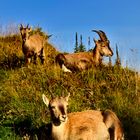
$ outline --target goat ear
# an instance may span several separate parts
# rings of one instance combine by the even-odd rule
[[[21,31],[23,29],[23,25],[21,24],[18,26]]]
[[[68,102],[70,95],[70,93],[68,93],[68,94],[65,98],[67,102]]]
[[[49,105],[49,99],[43,94],[42,93],[42,98],[44,103],[45,103],[48,108]]]

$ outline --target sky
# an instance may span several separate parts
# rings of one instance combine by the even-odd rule
[[[81,34],[83,37],[83,43],[87,49],[93,48],[94,46],[93,38],[99,39],[98,35],[90,30],[92,29],[99,30],[103,30],[106,34],[110,42],[112,48],[114,52],[115,52],[116,44],[118,45],[120,57],[123,65],[129,64],[128,66],[140,72],[140,42],[139,44],[140,38],[140,0],[1,0],[0,9],[0,25],[3,26],[10,24],[14,24],[18,26],[21,23],[25,25],[29,23],[33,27],[38,26],[42,27],[43,31],[49,34],[54,34],[50,40],[50,41],[59,51],[72,53],[74,49],[75,45],[75,34],[77,31],[79,39]],[[91,39],[91,46],[88,46],[88,39],[89,35]],[[116,57],[115,53],[114,54],[113,59],[117,58]]]

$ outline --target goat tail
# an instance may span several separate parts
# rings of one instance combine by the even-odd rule
[[[122,125],[119,119],[116,114],[112,111],[108,109],[102,112],[103,118],[103,120],[105,124],[109,131],[111,138],[111,140],[112,140],[112,138],[115,140],[124,140],[124,135]]]
[[[56,64],[59,64],[62,69],[62,66],[65,62],[66,60],[64,55],[60,53],[60,54],[57,55],[55,59]]]

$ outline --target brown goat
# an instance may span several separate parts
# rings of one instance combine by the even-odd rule
[[[43,101],[49,108],[51,116],[52,122],[52,130],[51,134],[52,140],[110,140],[110,137],[108,129],[113,126],[115,128],[115,137],[114,140],[124,140],[122,139],[116,139],[116,135],[121,137],[122,135],[117,134],[119,133],[123,134],[122,129],[119,131],[116,131],[117,129],[119,130],[119,127],[121,127],[120,123],[118,123],[118,119],[116,115],[111,111],[107,111],[109,110],[102,112],[103,111],[89,110],[81,112],[76,112],[67,114],[67,110],[69,95],[66,97],[54,98],[50,100],[43,94],[42,96],[43,100]]]
[[[110,43],[108,39],[107,38],[106,34],[102,31],[101,30],[97,31],[95,30],[91,30],[97,33],[100,37],[99,41],[94,39],[95,45],[95,49],[94,47],[93,52],[81,52],[69,54],[63,54],[61,53],[56,56],[56,63],[58,63],[65,73],[66,72],[70,72],[78,70],[84,70],[89,68],[93,66],[97,66],[101,63],[103,55],[104,56],[112,56],[113,54],[113,52],[110,47]]]
[[[106,110],[102,112],[103,118],[104,116],[104,121],[109,131],[110,135],[110,140],[124,140],[124,136],[121,122],[120,121],[116,115],[115,113],[110,110]]]
[[[41,62],[43,65],[45,58],[44,46],[46,39],[46,37],[42,36],[38,33],[34,34],[30,34],[31,30],[32,31],[30,27],[28,27],[28,25],[25,27],[23,27],[22,23],[20,27],[20,32],[22,39],[22,50],[24,54],[25,58],[25,62],[26,64],[30,63],[32,57],[34,57],[34,63],[36,63],[37,55],[41,60]],[[47,36],[47,40],[49,37],[51,36]]]

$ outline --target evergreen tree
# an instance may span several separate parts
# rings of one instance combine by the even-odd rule
[[[80,45],[83,45],[82,39],[82,35],[80,35]]]
[[[76,31],[75,42],[75,46],[74,51],[75,53],[78,52],[78,35]]]
[[[82,39],[82,35],[80,35],[80,43],[79,48],[79,52],[83,52],[87,50],[86,49],[84,45],[83,44]]]
[[[90,37],[88,37],[88,44],[89,48],[91,43],[90,42]]]
[[[90,39],[90,37],[88,37],[88,49],[89,53],[92,49],[90,49],[91,44]]]
[[[111,66],[112,66],[112,60],[110,56],[109,57],[109,61],[108,65]]]
[[[117,66],[121,66],[121,60],[119,55],[117,43],[116,46],[116,54],[117,58],[116,58],[115,62]]]
[[[76,31],[75,42],[75,44],[74,53],[81,52],[87,51],[86,50],[86,49],[84,45],[83,44],[82,39],[82,35],[80,35],[80,45],[78,45],[78,35]]]

